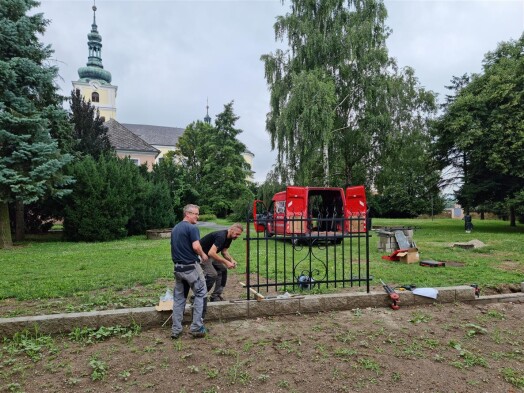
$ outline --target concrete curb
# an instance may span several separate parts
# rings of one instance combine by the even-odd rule
[[[385,292],[371,292],[369,293],[347,293],[323,295],[309,295],[298,298],[280,299],[269,299],[261,301],[212,302],[208,304],[207,321],[218,320],[227,320],[262,317],[275,315],[298,314],[358,309],[373,307],[389,307],[391,302]],[[0,336],[9,337],[25,329],[32,330],[37,329],[39,333],[50,334],[67,333],[78,327],[97,328],[101,326],[129,326],[133,324],[138,324],[144,329],[159,327],[170,317],[170,312],[159,312],[152,307],[110,310],[94,312],[72,313],[36,316],[8,318],[0,318]],[[443,304],[456,302],[483,305],[483,304],[507,302],[524,303],[524,293],[520,293],[475,297],[474,290],[471,286],[459,286],[455,287],[438,287],[439,294],[436,300],[413,295],[410,291],[399,292],[401,307],[414,307],[422,305],[437,303]],[[187,305],[184,316],[185,321],[190,321],[191,315],[191,308]]]

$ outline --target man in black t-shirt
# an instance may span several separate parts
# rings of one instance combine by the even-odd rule
[[[209,258],[207,262],[202,263],[208,292],[215,285],[213,293],[211,294],[210,301],[217,301],[224,300],[223,293],[227,280],[227,270],[237,267],[237,263],[229,253],[228,250],[233,240],[241,236],[243,229],[242,224],[236,223],[226,230],[221,230],[209,233],[200,240],[201,245],[204,252]]]

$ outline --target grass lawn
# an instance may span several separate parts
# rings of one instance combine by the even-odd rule
[[[95,309],[153,305],[157,303],[159,294],[172,285],[172,263],[170,257],[169,240],[146,240],[145,236],[137,236],[118,241],[99,243],[76,243],[32,240],[17,245],[13,250],[0,250],[0,262],[3,270],[0,279],[0,316],[27,314],[22,304],[35,303],[43,310],[80,311]],[[385,261],[377,250],[378,239],[374,232],[370,240],[370,274],[376,278],[371,285],[379,285],[379,279],[396,285],[413,284],[420,286],[445,286],[477,283],[483,288],[509,284],[516,284],[524,281],[524,225],[512,229],[507,222],[488,220],[475,220],[473,233],[466,235],[462,221],[449,219],[407,220],[373,219],[373,225],[388,226],[397,225],[416,226],[414,237],[422,259],[459,262],[462,267],[429,268],[421,267],[417,264],[402,264]],[[245,272],[245,242],[238,240],[232,244],[231,252],[241,264],[238,269],[239,273]],[[467,241],[477,239],[486,244],[484,248],[467,250],[450,247],[450,243]],[[209,229],[201,228],[201,235],[208,233]]]

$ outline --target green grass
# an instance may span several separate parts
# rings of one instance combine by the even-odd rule
[[[524,227],[511,228],[506,221],[476,221],[474,233],[465,234],[463,222],[459,220],[444,219],[434,220],[400,220],[374,219],[373,226],[416,226],[414,237],[422,259],[427,259],[457,263],[463,266],[452,266],[449,262],[445,268],[420,267],[418,263],[409,264],[387,261],[381,258],[384,253],[377,250],[378,238],[375,232],[371,232],[370,245],[370,275],[375,276],[372,285],[380,285],[380,280],[397,285],[408,285],[413,284],[419,287],[479,284],[482,287],[496,287],[503,284],[524,282],[524,245],[521,239],[524,232]],[[292,259],[292,245],[288,242],[261,241],[252,243],[250,255],[252,264],[258,260],[261,274],[279,282],[285,281],[294,282],[290,263],[285,266],[277,261]],[[322,277],[324,265],[313,257],[307,256],[307,247],[295,249],[295,263],[306,257],[305,262],[299,265],[295,272],[296,276],[303,270],[309,270],[309,262],[312,261],[312,270],[317,269],[321,273],[316,276]],[[323,249],[312,249],[315,256],[328,261],[340,260],[342,253],[342,246],[330,246]],[[468,241],[476,238],[487,245],[482,248],[468,250],[450,247],[451,243]],[[330,279],[337,271],[337,279],[342,277],[341,265],[336,266],[332,263],[328,266]],[[344,260],[348,263],[350,254],[349,245],[351,240],[345,239]],[[359,242],[353,239],[353,259],[355,264],[355,251]],[[361,265],[361,277],[365,276],[365,267]],[[358,267],[354,266],[353,275],[358,275]],[[270,261],[265,265],[266,258]],[[345,277],[349,276],[346,269]],[[365,243],[360,243],[363,248]]]
[[[440,261],[460,262],[463,267],[454,267],[449,264],[444,268],[435,268],[421,267],[417,264],[402,264],[390,262],[381,259],[382,254],[377,251],[377,241],[376,236],[370,243],[371,274],[377,276],[384,275],[386,281],[401,284],[408,284],[412,283],[418,286],[441,286],[477,283],[482,287],[491,286],[495,287],[500,284],[517,283],[524,281],[524,244],[522,240],[524,232],[524,226],[510,227],[508,222],[491,220],[482,221],[476,219],[474,231],[469,234],[465,234],[463,221],[446,219],[424,220],[395,220],[375,219],[372,224],[385,226],[396,225],[415,226],[414,239],[419,249],[421,259],[430,259]],[[466,242],[475,238],[486,244],[484,248],[467,250],[458,248],[451,248],[449,244],[457,242]]]
[[[155,293],[162,294],[166,282],[172,283],[172,262],[170,256],[169,240],[148,240],[142,235],[118,241],[99,243],[74,243],[55,241],[40,242],[33,240],[18,244],[13,250],[0,250],[0,262],[2,269],[0,280],[0,299],[14,298],[19,300],[82,297],[86,292],[97,291],[99,302],[115,302],[115,298],[126,295],[118,292],[141,286],[152,288]],[[374,219],[372,224],[381,226],[404,225],[417,227],[414,236],[422,259],[461,262],[463,267],[428,268],[413,264],[403,264],[382,260],[377,248],[378,237],[372,232],[370,240],[370,274],[375,277],[372,285],[380,285],[379,279],[396,285],[413,284],[420,286],[445,286],[477,283],[482,287],[524,282],[524,258],[523,225],[512,229],[507,222],[475,220],[474,233],[465,234],[462,221],[448,219],[422,220],[396,220]],[[239,273],[245,271],[246,246],[244,241],[236,240],[232,245],[230,252],[240,262]],[[484,249],[466,250],[448,247],[450,243],[467,241],[477,239],[487,244]],[[277,252],[281,258],[285,249],[289,250],[290,245],[278,241]],[[210,229],[201,228],[201,235],[206,234]],[[103,293],[110,293],[109,299],[103,300]],[[78,311],[77,307],[68,311]],[[159,300],[152,298],[149,302]]]

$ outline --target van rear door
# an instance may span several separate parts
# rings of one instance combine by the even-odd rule
[[[360,185],[360,186],[347,187],[345,197],[346,201],[345,206],[345,217],[351,219],[346,228],[350,232],[360,232],[358,233],[366,232],[366,222],[367,206],[365,190],[364,186]]]
[[[264,202],[260,200],[255,200],[253,203],[253,216],[255,231],[258,232],[264,232],[267,225],[268,217],[268,211],[266,207]]]
[[[287,233],[294,234],[305,234],[307,230],[306,220],[307,218],[307,209],[308,199],[307,201],[308,187],[303,187],[289,186],[286,190],[286,216],[288,220],[286,227]]]

